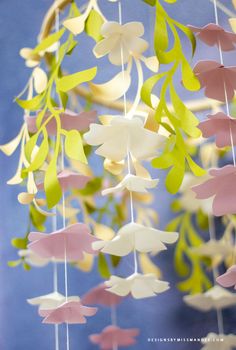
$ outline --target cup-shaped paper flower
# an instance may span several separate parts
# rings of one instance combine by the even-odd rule
[[[223,334],[220,334],[210,333],[205,337],[207,338],[203,338],[202,343],[202,344],[206,344],[200,349],[203,350],[216,350],[214,349],[221,350],[231,350],[235,349],[236,345],[236,336],[232,334],[227,335]]]
[[[84,295],[81,300],[83,304],[88,305],[99,305],[111,307],[111,306],[118,305],[123,299],[123,298],[117,295],[111,293],[106,290],[107,286],[103,283],[96,286],[98,287],[93,288]]]
[[[169,283],[167,282],[158,280],[154,274],[148,274],[144,275],[137,273],[135,273],[127,278],[123,278],[116,276],[111,276],[109,281],[104,282],[108,288],[109,287],[108,291],[117,295],[122,296],[126,296],[130,293],[136,299],[140,299],[154,296],[157,294],[162,293],[169,289]]]
[[[90,234],[90,230],[87,225],[81,223],[77,223],[60,230],[55,231],[49,234],[46,234],[38,232],[33,232],[29,234],[29,241],[31,242],[27,247],[40,256],[46,258],[53,258],[61,260],[65,259],[65,253],[68,261],[73,261],[82,260],[84,257],[84,253],[94,254],[95,252],[92,248],[92,243],[98,240]]]
[[[201,28],[197,27],[195,27],[190,25],[189,28],[196,34],[199,39],[208,45],[211,46],[217,45],[219,47],[224,51],[230,51],[235,49],[236,39],[236,34],[232,33],[233,32],[226,31],[220,26],[213,23],[210,23]]]
[[[228,165],[224,167],[219,169],[210,169],[209,174],[213,177],[201,184],[192,188],[195,193],[197,194],[196,198],[200,199],[204,199],[209,198],[214,196],[213,203],[213,214],[216,216],[220,216],[228,214],[232,214],[236,213],[236,200],[235,202],[236,194],[235,182],[236,176],[236,168],[232,165]]]
[[[97,111],[90,111],[88,112],[84,111],[79,114],[69,110],[65,110],[65,112],[60,112],[61,125],[62,129],[68,131],[73,130],[82,131],[86,131],[91,123],[94,123],[97,117]],[[31,133],[36,133],[38,129],[37,130],[36,122],[37,116],[25,116],[25,120],[27,124],[28,130]],[[57,129],[55,118],[52,118],[48,123],[46,127],[47,131],[50,136],[56,135]],[[44,116],[43,121],[47,120],[52,113],[48,112]]]
[[[227,288],[229,287],[233,287],[233,285],[235,290],[236,288],[236,265],[233,265],[223,274],[218,277],[217,277],[216,281],[222,286]]]
[[[178,238],[178,233],[174,232],[167,232],[158,230],[150,227],[146,227],[142,225],[135,223],[129,223],[121,228],[113,239],[109,241],[101,241],[93,243],[93,249],[100,250],[105,253],[117,256],[123,256],[127,255],[133,251],[136,250],[143,253],[154,252],[156,253],[163,250],[167,249],[165,243],[171,244],[175,242]]]
[[[183,300],[184,300],[186,304],[192,307],[201,311],[209,311],[213,309],[221,309],[229,307],[235,304],[236,302],[236,294],[232,293],[229,291],[219,286],[214,286],[214,287],[210,289],[206,292],[201,294],[189,295],[184,296]]]
[[[75,189],[83,189],[91,178],[87,176],[83,175],[80,174],[67,169],[65,169],[60,172],[57,177],[61,187],[63,191],[64,192],[72,188]],[[43,190],[44,188],[44,183],[42,182],[38,184],[37,187],[39,190]]]
[[[32,251],[28,249],[23,249],[18,251],[18,255],[22,258],[24,258],[24,261],[30,265],[30,266],[37,267],[43,267],[47,265],[50,261],[50,259],[46,259],[39,256]]]
[[[27,299],[27,302],[31,305],[40,307],[39,308],[39,310],[43,310],[54,309],[58,307],[60,305],[66,302],[66,297],[63,295],[57,292],[54,292],[49,294],[40,296],[33,298]],[[70,301],[80,301],[80,298],[77,296],[72,296],[67,298]]]
[[[156,155],[164,143],[165,137],[144,128],[144,123],[140,118],[136,117],[129,119],[121,116],[111,117],[110,125],[90,124],[90,131],[85,134],[84,137],[86,141],[89,145],[96,146],[102,145],[96,150],[96,154],[117,162],[124,160],[127,155],[127,151],[130,151],[132,157],[138,160],[142,160]]]
[[[113,350],[115,345],[118,348],[123,347],[127,347],[136,344],[136,339],[135,339],[139,334],[139,330],[137,329],[122,329],[116,326],[111,325],[103,329],[103,331],[99,334],[93,334],[89,336],[90,341],[94,344],[95,344],[99,345],[100,349],[103,350]]]
[[[236,67],[234,66],[230,67],[226,67],[219,63],[215,61],[199,61],[194,68],[194,72],[201,84],[201,88],[205,88],[205,93],[206,97],[214,99],[219,101],[226,102],[226,95],[228,100],[232,100],[234,96],[234,91],[236,88]]]
[[[119,184],[114,187],[109,188],[102,191],[102,195],[106,195],[114,193],[120,192],[126,189],[127,190],[133,192],[143,193],[147,193],[149,188],[150,189],[155,188],[157,185],[159,181],[158,179],[150,179],[130,174],[127,174]]]
[[[199,124],[199,128],[202,132],[203,137],[208,138],[214,136],[215,136],[216,142],[216,146],[220,148],[228,146],[231,146],[231,134],[232,132],[232,136],[233,144],[236,145],[236,119],[231,117],[227,115],[222,112],[219,112],[214,115],[209,115],[207,120],[203,121]]]
[[[98,42],[94,48],[93,52],[97,58],[103,57],[108,54],[108,57],[111,63],[115,65],[121,65],[123,58],[123,63],[127,63],[130,57],[140,58],[142,54],[148,47],[148,43],[140,37],[144,35],[144,27],[142,23],[138,22],[132,22],[122,25],[117,22],[105,22],[101,29],[101,35],[105,38]]]
[[[97,312],[97,308],[84,306],[80,301],[68,301],[53,309],[44,309],[39,310],[39,312],[40,316],[44,317],[43,323],[50,324],[60,324],[64,323],[71,324],[83,324],[87,322],[86,317],[94,316]]]

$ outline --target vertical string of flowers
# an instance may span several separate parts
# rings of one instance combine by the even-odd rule
[[[201,61],[196,64],[194,71],[200,82],[201,88],[205,88],[205,95],[209,97],[225,103],[227,113],[219,112],[213,115],[209,115],[207,120],[201,122],[199,127],[202,132],[204,138],[215,136],[216,140],[216,146],[220,148],[231,146],[233,165],[227,165],[222,168],[216,169],[210,169],[208,179],[202,183],[193,187],[193,191],[197,194],[196,198],[201,199],[207,199],[214,196],[212,207],[213,215],[218,216],[226,215],[236,213],[235,200],[235,194],[233,190],[233,185],[236,168],[236,163],[234,146],[235,144],[235,119],[230,116],[229,102],[233,99],[236,86],[236,67],[224,67],[223,51],[228,51],[235,50],[236,34],[225,31],[219,24],[217,5],[216,0],[214,0],[215,25],[211,23],[201,28],[189,26],[193,32],[197,34],[198,38],[208,45],[212,46],[217,45],[219,50],[220,62],[212,61]],[[208,311],[213,308],[217,310],[218,331],[220,335],[208,334],[209,338],[216,337],[223,337],[226,345],[230,348],[234,347],[236,343],[236,336],[224,334],[224,329],[222,309],[234,305],[236,300],[234,294],[219,286],[216,285],[202,295],[189,296],[185,297],[185,301],[191,306],[204,311]],[[210,240],[215,241],[216,237],[214,217],[209,215],[209,222]],[[214,284],[216,280],[225,288],[224,277],[218,277],[218,270],[213,266]],[[207,301],[209,305],[203,305]],[[206,344],[204,348],[208,348]]]

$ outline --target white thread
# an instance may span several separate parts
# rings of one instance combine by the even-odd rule
[[[216,7],[217,7],[228,16],[231,17],[233,17],[234,19],[235,15],[235,12],[234,12],[227,8],[227,7],[217,0],[216,3]],[[214,3],[216,1],[214,0],[210,0],[210,2]]]

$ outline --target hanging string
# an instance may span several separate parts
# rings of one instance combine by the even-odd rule
[[[236,165],[236,161],[234,145],[233,135],[232,131],[231,122],[230,124],[230,137],[232,153],[233,159],[233,163],[235,167]],[[226,87],[224,81],[224,92],[225,96],[226,112],[229,117],[230,115],[230,111],[229,104]],[[219,21],[217,5],[217,1],[215,0],[213,2],[214,6],[215,20],[216,25],[219,25]],[[220,42],[219,41],[218,47],[219,45],[219,52],[221,65],[225,66],[224,65],[223,54]]]
[[[133,224],[134,220],[134,211],[133,196],[132,191],[129,191],[130,195],[130,207],[131,221]],[[124,59],[122,42],[120,46],[121,56],[121,65],[123,77],[124,85],[125,83],[125,76]],[[130,175],[132,174],[131,169],[131,158],[129,150],[129,143],[128,145],[127,154],[127,158],[128,174]],[[134,272],[137,273],[138,271],[137,253],[135,249],[134,250]],[[122,25],[122,8],[121,1],[118,2],[119,20],[119,24]],[[124,103],[124,114],[126,118],[127,116],[127,103],[126,92],[125,90],[123,95]]]
[[[113,305],[111,307],[111,320],[112,326],[117,326],[117,318],[116,307],[117,306]],[[118,346],[116,341],[113,341],[112,348],[112,350],[118,350]]]
[[[216,7],[217,7],[228,16],[231,17],[233,17],[234,19],[235,15],[235,12],[234,12],[227,8],[227,7],[217,0],[216,1],[214,0],[210,0],[210,2],[214,3],[214,2],[216,3]]]

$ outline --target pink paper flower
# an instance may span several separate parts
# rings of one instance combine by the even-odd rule
[[[224,30],[221,26],[211,23],[210,23],[201,28],[192,26],[191,25],[187,26],[196,34],[199,39],[208,45],[211,46],[217,45],[218,47],[220,46],[223,51],[230,51],[235,49],[236,39],[236,34]]]
[[[236,88],[236,66],[230,67],[226,67],[215,61],[209,61],[199,61],[194,68],[194,72],[196,76],[199,80],[202,88],[205,88],[205,95],[209,98],[215,99],[224,102],[226,101],[226,94],[228,99],[228,100],[232,100],[234,96],[234,91]]]
[[[89,317],[95,315],[97,311],[97,308],[84,306],[80,301],[68,301],[54,309],[44,310],[39,310],[39,315],[43,317],[44,317],[43,323],[52,324],[59,324],[63,323],[74,324],[82,324],[87,322],[85,316]]]
[[[114,346],[119,347],[127,347],[136,344],[136,340],[135,337],[139,335],[139,330],[137,329],[122,329],[116,326],[109,326],[105,328],[104,328],[102,332],[99,334],[92,334],[89,338],[92,343],[99,345],[101,350],[110,350],[114,349]]]
[[[231,144],[231,131],[234,144],[236,144],[236,119],[230,117],[222,112],[219,112],[213,115],[209,115],[207,120],[203,121],[199,124],[199,128],[202,132],[203,137],[208,138],[214,136],[216,137],[216,146],[220,148],[228,146],[232,145]]]
[[[72,171],[68,170],[63,170],[57,176],[61,187],[63,191],[64,192],[70,189],[71,188],[80,189],[84,188],[90,179],[90,177],[76,173]],[[44,183],[42,182],[38,184],[37,187],[40,190],[44,190]]]
[[[220,216],[228,214],[236,214],[236,189],[235,185],[236,177],[236,168],[232,165],[228,165],[224,167],[219,169],[210,169],[209,174],[213,177],[201,184],[193,187],[193,191],[197,194],[196,198],[201,199],[206,199],[214,196],[213,203],[213,214],[216,216]]]
[[[216,281],[222,286],[227,288],[229,287],[233,287],[233,285],[235,290],[236,288],[236,265],[233,265],[223,274],[218,277],[217,277]]]
[[[86,112],[84,111],[80,113],[79,114],[69,110],[65,110],[65,112],[60,113],[61,123],[61,127],[65,130],[69,131],[74,129],[80,131],[84,131],[88,129],[90,124],[95,122],[97,117],[97,113],[96,111],[92,111]],[[27,124],[28,128],[29,133],[36,133],[38,129],[37,130],[36,122],[37,116],[25,116],[25,120]],[[57,130],[55,119],[53,118],[47,125],[47,131],[50,136],[52,136],[56,134],[56,130]],[[51,114],[50,112],[46,112],[44,117],[43,120],[44,122]]]
[[[122,300],[123,298],[107,291],[107,287],[106,285],[102,283],[97,286],[89,291],[82,297],[82,301],[84,304],[91,305],[97,304],[110,307],[119,304]]]
[[[54,258],[62,261],[65,257],[65,251],[66,253],[66,257],[68,261],[72,261],[83,260],[84,256],[84,253],[95,254],[95,252],[92,248],[92,243],[97,240],[94,236],[90,234],[90,230],[87,225],[80,223],[76,223],[65,228],[48,234],[37,232],[31,232],[29,235],[29,241],[31,242],[27,247],[40,256],[46,258]]]

